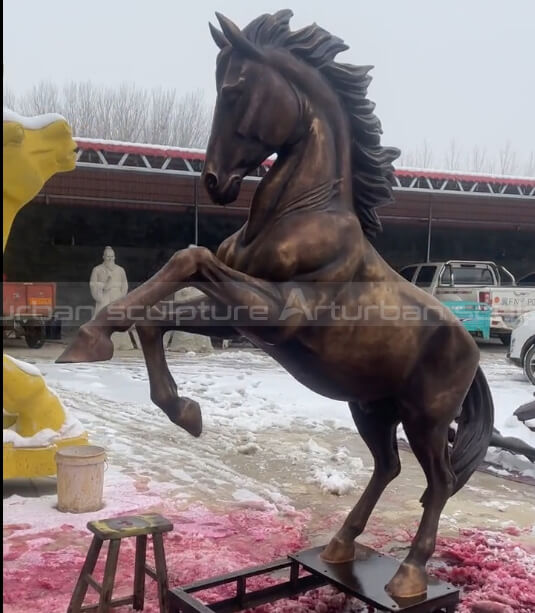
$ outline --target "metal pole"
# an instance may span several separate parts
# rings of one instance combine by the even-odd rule
[[[432,225],[432,204],[433,203],[429,202],[428,213],[428,220],[427,243],[427,247],[426,262],[430,262],[431,247]]]
[[[199,236],[199,228],[198,223],[199,225],[198,202],[198,180],[196,176],[194,179],[194,211],[195,215],[194,220],[194,243],[197,247]]]

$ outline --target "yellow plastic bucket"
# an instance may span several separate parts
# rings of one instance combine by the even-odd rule
[[[100,510],[103,506],[104,467],[106,457],[105,449],[97,446],[86,445],[61,448],[56,454],[58,510],[73,513],[81,513]]]

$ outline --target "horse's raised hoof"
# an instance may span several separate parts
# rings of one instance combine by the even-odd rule
[[[420,597],[425,595],[427,591],[427,575],[424,568],[405,562],[403,562],[394,576],[386,586],[386,590],[393,598],[402,599],[410,599]]]
[[[186,397],[180,397],[178,400],[178,408],[175,419],[171,420],[195,437],[199,437],[202,432],[202,416],[199,403]]]
[[[105,361],[112,359],[114,349],[113,344],[109,337],[98,327],[85,324],[78,331],[75,339],[60,356],[56,359],[56,363],[75,363]]]
[[[350,543],[346,543],[339,538],[334,536],[324,550],[321,552],[320,557],[323,561],[332,564],[340,564],[350,562],[355,560],[357,556],[356,553],[356,545],[352,540]]]

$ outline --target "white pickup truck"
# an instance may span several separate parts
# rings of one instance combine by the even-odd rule
[[[521,315],[530,311],[535,311],[535,288],[527,287],[517,287],[513,275],[506,269],[492,262],[451,260],[444,262],[427,262],[407,266],[398,271],[401,276],[430,293],[442,302],[452,302],[457,301],[486,303],[492,308],[490,334],[501,339],[504,344],[509,344],[511,332]]]

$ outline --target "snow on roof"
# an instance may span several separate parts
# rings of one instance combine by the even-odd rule
[[[90,149],[126,153],[167,157],[174,158],[200,159],[205,160],[206,149],[191,148],[187,148],[165,145],[158,145],[152,144],[89,138],[81,137],[76,137],[75,140],[80,148],[85,150]],[[269,163],[277,156],[270,156],[266,162]]]
[[[118,141],[92,138],[76,137],[75,140],[81,150],[97,150],[172,158],[200,159],[204,161],[206,152],[204,149],[176,147],[172,146]],[[531,177],[513,176],[469,172],[409,167],[400,167],[395,170],[397,176],[423,177],[431,179],[438,179],[477,182],[492,182],[535,186],[535,178]],[[270,166],[276,158],[276,155],[272,155],[263,163]]]
[[[460,170],[446,170],[426,168],[408,167],[400,167],[395,170],[397,176],[420,176],[430,178],[440,178],[465,181],[485,181],[510,182],[525,185],[535,185],[535,178],[522,176],[478,173]]]
[[[62,115],[55,113],[50,113],[29,117],[21,115],[5,107],[3,109],[3,122],[15,122],[21,124],[24,128],[32,130],[39,130],[57,121],[67,121]]]
[[[169,157],[182,157],[186,154],[201,156],[204,160],[205,153],[205,149],[187,148],[151,144],[89,138],[81,137],[74,138],[81,148],[86,149],[100,149],[112,151],[130,152],[148,155],[157,155]]]

